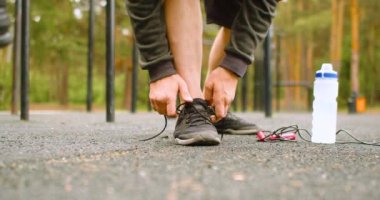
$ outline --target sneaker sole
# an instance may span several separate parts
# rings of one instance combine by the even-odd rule
[[[187,146],[208,146],[219,145],[221,141],[220,140],[217,136],[217,138],[205,137],[201,136],[203,135],[197,135],[190,139],[185,139],[175,138],[176,145],[177,144]]]
[[[249,130],[242,130],[228,129],[224,129],[222,130],[218,130],[218,133],[228,134],[235,135],[253,135],[257,134],[260,130],[251,130],[253,129]]]

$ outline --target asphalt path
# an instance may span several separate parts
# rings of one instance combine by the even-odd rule
[[[138,141],[153,135],[163,128],[164,120],[161,116],[150,113],[131,114],[122,112],[116,113],[116,123],[106,123],[104,113],[57,112],[31,112],[30,122],[23,122],[16,116],[0,112],[0,200],[35,199],[203,199],[380,199],[380,147],[354,144],[314,144],[303,141],[298,138],[298,142],[257,142],[255,136],[237,136],[225,135],[221,145],[208,147],[185,147],[174,144],[172,136],[175,120],[169,120],[168,128],[163,135],[151,141],[143,142]],[[366,141],[380,141],[380,114],[369,114],[349,115],[341,112],[338,117],[338,129],[346,129],[355,136]],[[273,130],[284,126],[295,125],[310,130],[311,126],[311,113],[275,113],[273,118],[267,119],[260,113],[237,113],[242,117],[257,124],[267,130]],[[338,134],[337,141],[352,141],[348,136]]]

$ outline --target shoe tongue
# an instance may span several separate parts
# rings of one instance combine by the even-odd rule
[[[206,101],[203,99],[199,98],[195,98],[194,100],[193,98],[193,103],[196,104],[201,104],[205,106],[207,106],[208,105]]]
[[[194,100],[193,98],[193,106],[198,109],[206,109],[208,105],[206,101],[204,100],[199,98],[195,98]]]

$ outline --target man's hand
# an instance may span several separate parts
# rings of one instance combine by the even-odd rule
[[[210,73],[209,77],[206,79],[205,84],[204,94],[205,100],[209,102],[213,106],[215,106],[216,120],[219,120],[225,117],[232,101],[234,100],[236,89],[238,82],[238,76],[228,70],[221,67],[218,67]]]
[[[172,117],[176,116],[176,104],[177,94],[179,93],[181,99],[186,102],[192,102],[192,98],[188,90],[187,86],[185,82],[179,75],[175,74],[161,79],[154,82],[150,83],[150,92],[149,94],[150,102],[154,110],[156,110],[158,113]]]

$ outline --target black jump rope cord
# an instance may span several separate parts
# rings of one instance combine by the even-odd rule
[[[278,136],[279,139],[277,140],[285,141],[296,142],[295,140],[291,140],[285,139],[281,137],[282,134],[292,132],[297,134],[303,140],[309,142],[311,142],[310,139],[307,139],[302,135],[302,132],[307,134],[309,138],[311,138],[311,135],[308,130],[300,128],[299,129],[297,125],[291,125],[293,126],[282,127],[274,131],[265,131],[263,132],[269,134],[264,138],[266,139],[272,135]],[[351,133],[346,130],[342,129],[341,129],[336,132],[336,136],[337,135],[341,133],[344,133],[354,140],[356,141],[350,141],[336,142],[336,144],[358,144],[374,146],[380,146],[380,142],[375,142],[369,143],[371,142],[365,142],[354,137]]]
[[[301,132],[305,133],[307,134],[309,138],[311,138],[311,135],[308,130],[304,129],[298,127],[298,125],[292,125],[290,126],[282,127],[274,131],[261,131],[267,134],[264,139],[265,140],[271,136],[273,135],[277,136],[278,139],[273,141],[281,141],[298,142],[295,140],[289,140],[282,137],[282,134],[288,133],[292,132],[297,134],[302,140],[308,142],[312,142],[309,140],[311,139],[307,139],[303,136]],[[374,146],[380,146],[380,142],[372,142],[374,143],[366,142],[362,141],[353,136],[352,134],[345,130],[341,129],[336,132],[336,136],[337,135],[341,133],[345,133],[346,134],[355,141],[336,142],[336,144],[358,144]],[[147,141],[155,138],[162,134],[166,129],[168,122],[167,118],[168,117],[164,116],[165,122],[164,128],[157,134],[151,137],[145,139],[139,140],[142,141]],[[222,137],[220,138],[223,138],[223,134]]]

